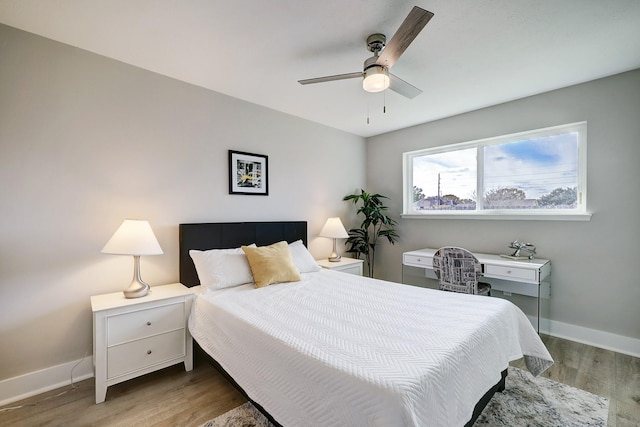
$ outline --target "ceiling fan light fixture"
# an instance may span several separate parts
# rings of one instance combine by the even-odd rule
[[[365,91],[374,93],[383,91],[389,87],[390,83],[388,72],[386,67],[377,64],[368,68],[364,71],[363,88]]]

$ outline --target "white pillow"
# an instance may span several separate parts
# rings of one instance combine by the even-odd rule
[[[296,241],[291,243],[290,242],[289,247],[293,261],[300,273],[316,272],[322,269],[321,268],[300,239]]]
[[[220,289],[254,282],[253,278],[247,258],[241,248],[234,248],[232,249],[215,249],[204,251],[194,250],[190,250],[189,253],[194,263],[201,285],[211,289]],[[253,243],[250,247],[256,247]]]

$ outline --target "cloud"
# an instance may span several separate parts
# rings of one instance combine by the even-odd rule
[[[577,187],[578,134],[575,132],[498,144],[477,148],[484,150],[484,192],[501,188],[517,188],[525,191],[526,197],[536,199],[560,187]],[[476,147],[421,156],[413,159],[413,182],[415,186],[422,188],[425,195],[430,196],[437,195],[439,185],[441,194],[454,194],[462,198],[467,198],[474,194],[476,189],[477,152]]]

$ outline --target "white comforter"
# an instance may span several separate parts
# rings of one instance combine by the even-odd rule
[[[525,315],[510,302],[501,299],[443,292],[366,278],[328,270],[317,272],[305,274],[300,282],[273,285],[257,289],[250,285],[202,293],[197,297],[189,321],[190,331],[199,344],[228,372],[253,400],[259,403],[283,426],[463,426],[471,417],[475,403],[500,379],[500,372],[508,367],[508,362],[525,356],[536,375],[554,362]]]

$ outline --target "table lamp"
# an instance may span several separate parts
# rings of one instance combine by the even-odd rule
[[[148,221],[126,219],[120,226],[103,248],[101,252],[107,254],[130,255],[134,256],[134,272],[132,281],[129,287],[123,291],[126,298],[138,298],[147,295],[151,287],[141,279],[140,270],[140,255],[155,255],[164,254],[154,234]]]
[[[341,259],[341,255],[337,254],[336,242],[338,238],[348,238],[349,236],[343,225],[339,217],[334,217],[328,219],[321,231],[319,235],[320,237],[333,238],[333,250],[328,260],[332,262],[339,262]]]

